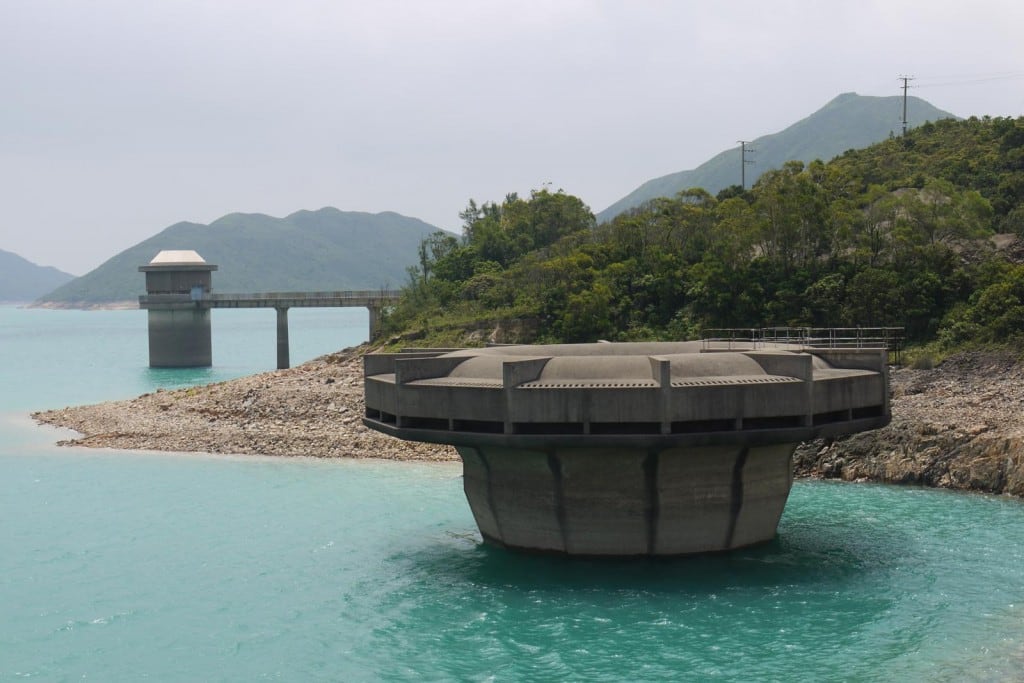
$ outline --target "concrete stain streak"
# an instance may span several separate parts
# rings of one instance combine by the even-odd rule
[[[733,467],[731,487],[729,524],[723,548],[732,548],[739,515],[742,511],[744,496],[743,472],[749,453],[749,448],[744,447],[739,453]]]

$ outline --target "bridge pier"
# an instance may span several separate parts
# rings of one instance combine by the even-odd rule
[[[290,367],[290,358],[288,328],[288,307],[279,306],[275,308],[276,312],[277,332],[277,369],[286,369]]]
[[[369,313],[369,335],[368,340],[371,342],[379,336],[380,330],[380,324],[381,306],[371,304],[366,306]]]

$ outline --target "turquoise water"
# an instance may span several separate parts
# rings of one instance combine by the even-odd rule
[[[31,426],[27,409],[125,396],[157,387],[215,380],[273,367],[273,316],[216,320],[214,357],[234,362],[205,372],[153,373],[145,369],[145,318],[140,312],[0,311],[0,349],[9,362],[0,374],[0,679],[135,681],[483,680],[994,681],[1024,679],[1024,505],[1012,499],[870,485],[797,482],[775,542],[755,549],[706,558],[647,561],[581,561],[514,555],[482,546],[461,491],[459,466],[94,451],[52,447],[57,431]],[[365,337],[365,314],[344,322],[314,314],[307,322],[311,354]],[[223,353],[233,335],[239,339],[237,356]],[[294,345],[302,324],[290,313]]]
[[[273,309],[224,309],[211,312],[213,367],[202,369],[149,369],[148,364],[147,319],[145,311],[58,311],[0,306],[0,355],[7,363],[0,367],[0,413],[57,407],[135,396],[158,387],[179,387],[218,381],[276,369],[276,314]],[[369,313],[363,308],[323,309],[291,309],[288,314],[291,365],[296,365],[314,357],[367,341]]]

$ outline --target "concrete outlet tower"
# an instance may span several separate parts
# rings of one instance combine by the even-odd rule
[[[219,267],[207,263],[197,252],[189,250],[178,251],[166,250],[160,252],[146,265],[138,268],[146,277],[146,307],[148,311],[149,367],[208,367],[212,365],[212,351],[209,307],[202,303],[211,290],[212,272]]]
[[[520,346],[368,355],[364,358],[366,426],[402,439],[454,444],[464,463],[464,490],[481,533],[486,542],[509,548],[574,555],[676,555],[729,550],[773,539],[792,484],[791,454],[801,440],[878,428],[890,422],[885,349],[823,349],[761,344],[725,350],[700,342]]]

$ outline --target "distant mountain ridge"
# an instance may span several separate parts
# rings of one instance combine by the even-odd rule
[[[11,303],[26,303],[31,302],[57,287],[73,279],[73,275],[49,266],[39,266],[14,253],[0,249],[0,302]]]
[[[232,213],[207,225],[185,222],[178,223],[120,253],[92,271],[50,292],[36,302],[40,305],[86,307],[133,300],[144,293],[144,279],[137,268],[149,262],[160,250],[195,250],[208,262],[219,266],[213,277],[213,291],[221,292],[319,291],[394,288],[405,284],[407,267],[417,262],[420,240],[439,229],[423,221],[390,212],[379,213],[349,212],[327,207],[314,211],[300,210],[281,219],[262,214]]]
[[[781,167],[786,161],[799,160],[807,163],[816,159],[827,161],[848,150],[866,147],[900,132],[903,98],[899,96],[884,97],[864,96],[852,92],[839,95],[818,111],[777,133],[756,138],[750,145],[756,151],[748,157],[755,163],[746,166],[746,182],[748,189],[764,171]],[[682,171],[650,180],[597,214],[598,222],[604,222],[627,210],[657,197],[670,197],[689,188],[700,187],[714,194],[727,187],[740,184],[741,176],[740,148],[736,147],[720,153],[694,169]],[[944,111],[917,97],[907,97],[907,117],[912,126],[956,116]]]

